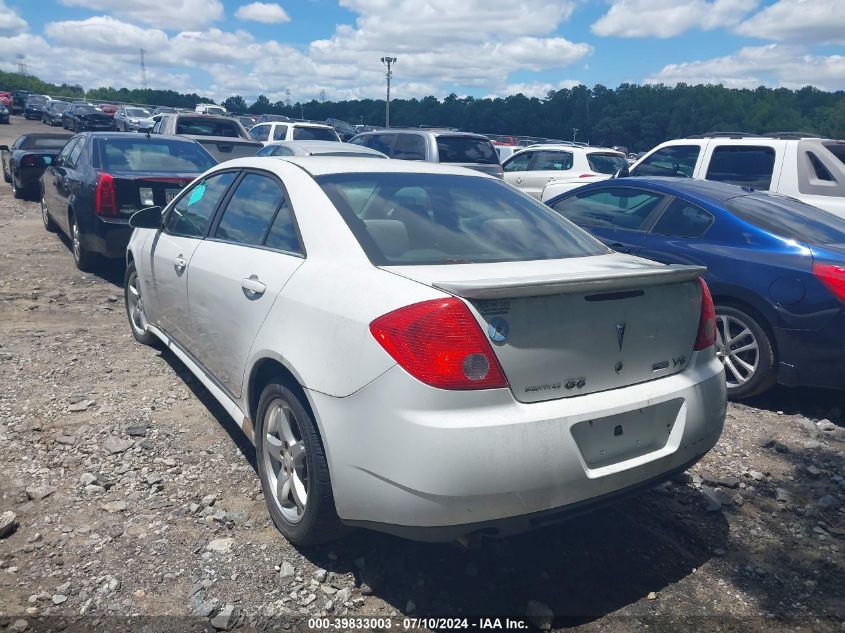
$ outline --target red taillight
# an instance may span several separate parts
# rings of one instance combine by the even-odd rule
[[[465,304],[456,298],[427,301],[404,307],[377,318],[370,325],[371,333],[387,352],[409,373],[420,381],[437,388],[455,390],[489,389],[507,387],[508,383],[493,351],[475,319]]]
[[[112,175],[107,173],[99,173],[97,180],[95,195],[95,215],[117,217],[117,205],[115,185],[114,180]]]
[[[845,266],[829,264],[814,263],[813,268],[813,274],[841,301],[845,302]]]
[[[25,155],[21,160],[21,167],[33,167],[39,164],[39,157],[32,155]]]
[[[702,297],[700,317],[697,338],[694,347],[695,351],[703,350],[713,345],[716,340],[716,319],[715,308],[711,294],[707,285],[703,278],[699,278],[702,292]]]

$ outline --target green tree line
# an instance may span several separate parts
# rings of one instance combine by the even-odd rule
[[[550,92],[542,99],[518,94],[502,98],[459,97],[452,94],[443,99],[432,97],[391,100],[391,125],[396,126],[445,126],[475,132],[535,136],[584,141],[596,145],[625,145],[632,151],[646,150],[667,139],[713,131],[739,131],[753,133],[800,131],[836,138],[845,138],[845,91],[827,92],[811,87],[794,90],[783,88],[732,89],[717,85],[638,85],[625,83],[613,89],[598,84],[592,88],[582,85]],[[239,94],[222,101],[230,112],[258,114],[277,114],[313,120],[342,119],[352,124],[384,125],[385,100],[373,99],[296,103],[288,106],[282,101],[272,102],[262,94],[250,105]],[[193,108],[198,103],[214,103],[210,98],[168,90],[136,89],[102,87],[86,91],[80,86],[50,84],[32,76],[0,72],[0,90],[25,89],[46,94],[93,100]]]

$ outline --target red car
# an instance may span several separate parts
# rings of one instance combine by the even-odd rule
[[[12,96],[10,92],[2,91],[4,92],[0,92],[0,105],[4,105],[8,108],[11,108],[12,102]]]
[[[113,118],[118,109],[117,105],[109,104],[98,104],[98,108],[104,113]]]

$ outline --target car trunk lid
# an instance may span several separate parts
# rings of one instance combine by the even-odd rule
[[[705,269],[692,266],[668,266],[618,254],[560,260],[457,265],[388,267],[387,270],[463,298],[473,307],[518,401],[529,403],[574,396],[627,386],[680,372],[688,365],[696,338],[701,310],[701,288],[697,279]]]
[[[140,209],[150,206],[159,206],[163,208],[186,186],[199,174],[183,173],[178,174],[168,173],[148,173],[140,174],[132,172],[111,172],[115,186],[117,199],[118,217],[128,217]]]

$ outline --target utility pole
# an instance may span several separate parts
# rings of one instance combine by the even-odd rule
[[[17,60],[16,65],[18,73],[22,75],[28,75],[28,69],[29,65],[24,62],[25,58],[23,54],[19,54],[16,56]]]
[[[140,50],[140,61],[142,77],[142,85],[144,90],[148,90],[148,86],[146,77],[145,58],[145,51],[142,47]]]
[[[382,63],[387,66],[387,71],[386,75],[387,85],[386,110],[385,127],[390,128],[390,85],[392,77],[392,65],[397,62],[397,58],[386,56],[381,58]]]
[[[285,103],[287,108],[291,108],[291,92],[290,88],[286,88],[285,93]]]
[[[578,128],[573,128],[573,137],[572,139],[573,143],[575,142],[577,133],[579,131]]]

